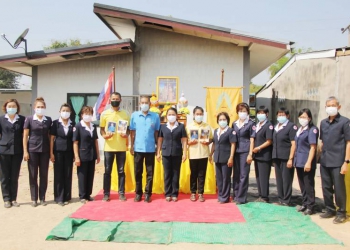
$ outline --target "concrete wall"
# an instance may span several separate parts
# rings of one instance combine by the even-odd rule
[[[31,104],[31,97],[32,95],[31,90],[15,90],[12,92],[4,91],[0,93],[0,107],[2,107],[5,102],[9,99],[15,99],[19,102],[20,106],[20,114],[24,116],[28,116],[31,115],[31,109],[32,111]]]
[[[136,51],[134,54],[134,82],[135,94],[150,94],[156,90],[156,78],[159,76],[174,76],[179,77],[179,97],[183,91],[188,99],[190,105],[205,107],[206,90],[202,87],[209,86],[220,86],[221,82],[221,70],[225,69],[225,75],[224,82],[225,86],[242,86],[244,81],[243,48],[232,44],[205,39],[148,28],[138,28],[136,36]],[[249,53],[245,56],[249,59]]]
[[[47,106],[47,115],[55,119],[58,115],[58,111],[60,106],[63,102],[67,102],[67,93],[100,93],[114,65],[116,69],[116,90],[125,95],[132,95],[133,91],[132,80],[133,76],[133,72],[132,68],[133,64],[133,57],[131,53],[127,54],[101,57],[82,60],[69,61],[62,63],[51,64],[40,66],[38,66],[37,83],[37,96],[41,96],[45,99]],[[32,85],[35,85],[34,80]],[[34,100],[37,97],[33,96]]]
[[[258,94],[257,99],[257,107],[261,105],[267,105],[271,111],[270,118],[275,122],[275,113],[278,108],[282,106],[287,107],[291,113],[291,120],[297,123],[297,116],[300,109],[305,108],[309,108],[312,112],[315,124],[319,125],[320,121],[326,117],[325,108],[325,100],[330,96],[334,95],[338,97],[342,105],[341,114],[350,118],[350,100],[348,96],[348,90],[350,82],[350,56],[329,58],[298,60],[293,64],[279,77],[274,81],[270,87]]]

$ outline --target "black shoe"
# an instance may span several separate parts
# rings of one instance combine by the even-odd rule
[[[46,201],[42,200],[40,200],[40,205],[45,206],[47,205]]]
[[[122,201],[126,201],[127,200],[124,194],[119,194],[119,200]]]
[[[334,217],[336,214],[334,211],[331,211],[327,210],[326,212],[321,214],[320,217],[320,218],[324,218],[325,219]]]
[[[151,196],[149,195],[145,195],[144,203],[145,202],[150,203],[151,201]]]
[[[333,221],[334,224],[340,224],[345,222],[346,220],[347,219],[345,215],[337,215]]]
[[[293,204],[289,203],[282,202],[281,205],[284,206],[289,206],[287,207],[293,206],[291,205]]]
[[[238,202],[238,201],[234,203],[237,205],[241,205],[246,204],[242,202]]]
[[[64,205],[64,203],[63,202],[59,202],[57,203],[58,205],[63,207]]]
[[[137,193],[134,199],[134,202],[140,202],[141,200],[141,198],[142,196],[138,194]]]
[[[299,212],[303,212],[307,210],[307,207],[303,205],[301,206],[296,210]]]
[[[310,215],[314,214],[313,210],[312,209],[308,209],[308,208],[302,213],[305,215]]]
[[[38,203],[37,205],[37,201],[32,201],[31,206],[33,207],[37,207]]]
[[[105,202],[111,201],[110,200],[109,195],[104,195],[103,199],[101,200]]]
[[[94,201],[94,197],[93,199],[90,195],[86,200],[92,202],[90,201]]]

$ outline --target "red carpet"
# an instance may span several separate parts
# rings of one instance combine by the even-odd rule
[[[197,201],[193,202],[189,200],[190,195],[180,194],[178,202],[166,202],[164,196],[165,195],[152,195],[152,203],[146,203],[142,200],[141,202],[135,202],[133,201],[135,194],[131,193],[126,195],[128,200],[125,202],[118,201],[118,195],[115,191],[111,193],[111,202],[102,202],[103,195],[103,191],[101,190],[93,202],[89,202],[83,206],[70,216],[73,218],[77,218],[98,221],[123,221],[132,222],[136,221],[143,222],[152,222],[150,221],[165,222],[173,221],[182,222],[224,223],[241,222],[245,222],[244,218],[237,206],[233,203],[221,204],[217,202],[217,195],[205,195],[206,201],[202,202]]]

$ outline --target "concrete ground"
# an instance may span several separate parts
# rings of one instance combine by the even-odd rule
[[[23,163],[19,183],[19,189],[17,201],[22,205],[18,208],[5,209],[1,204],[0,211],[0,249],[12,250],[21,249],[48,249],[52,250],[61,249],[83,249],[87,250],[106,249],[126,249],[130,250],[149,249],[155,250],[162,249],[179,249],[186,250],[199,249],[218,250],[233,249],[237,250],[250,249],[268,250],[292,249],[325,250],[350,249],[350,222],[339,225],[334,225],[331,219],[320,219],[318,214],[311,216],[312,220],[327,232],[333,237],[343,242],[345,246],[337,245],[300,245],[286,246],[254,245],[250,246],[244,245],[220,245],[192,244],[186,243],[166,245],[143,244],[129,243],[131,244],[110,242],[108,243],[101,242],[49,241],[44,241],[49,232],[66,217],[78,209],[82,205],[77,198],[73,199],[71,204],[63,207],[56,205],[53,201],[53,169],[50,165],[49,180],[49,184],[47,194],[47,201],[50,203],[45,207],[39,206],[35,208],[30,206],[30,197],[27,165]],[[103,171],[103,162],[97,165],[93,193],[95,194],[102,189]],[[73,188],[73,197],[77,197],[78,193],[76,173],[76,169],[74,169]],[[322,197],[320,177],[316,177],[316,196]],[[299,189],[296,177],[294,181],[294,191],[293,189],[294,200],[298,201]],[[255,192],[254,179],[254,172],[251,170],[251,180],[252,184],[249,191],[253,196]],[[274,173],[271,174],[272,182],[274,182]],[[274,186],[272,183],[272,195],[274,195]]]

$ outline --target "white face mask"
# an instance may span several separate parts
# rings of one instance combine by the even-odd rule
[[[266,114],[257,114],[257,119],[260,121],[258,122],[262,122],[265,121],[267,117]]]
[[[149,110],[149,104],[141,104],[140,107],[141,107],[141,111],[146,112]]]
[[[175,122],[176,120],[176,116],[170,115],[168,115],[167,118],[167,120],[171,123]]]
[[[92,120],[92,115],[88,115],[84,114],[83,117],[83,121],[86,122],[91,122]]]
[[[245,112],[238,112],[239,119],[244,120],[248,117],[248,114]]]
[[[302,127],[304,127],[309,124],[309,120],[305,118],[299,118],[299,122]]]
[[[227,120],[221,120],[219,121],[219,125],[221,128],[225,128],[227,125]]]
[[[61,111],[63,112],[60,112],[62,118],[64,119],[68,119],[70,116],[70,112],[65,111]]]
[[[201,123],[203,120],[203,116],[201,115],[197,115],[195,116],[195,120],[197,123]]]
[[[35,114],[38,115],[44,115],[46,110],[45,108],[36,108],[35,110]]]
[[[328,115],[329,116],[334,116],[338,114],[338,108],[336,107],[326,107],[326,112]]]

